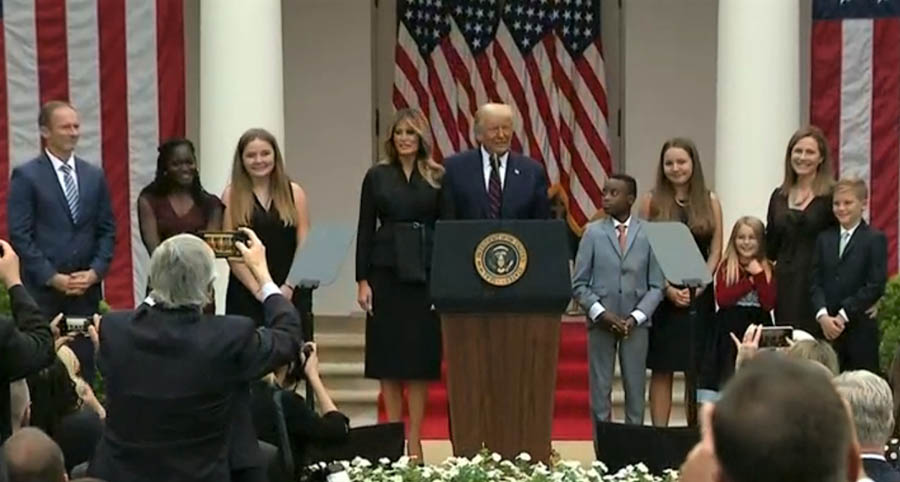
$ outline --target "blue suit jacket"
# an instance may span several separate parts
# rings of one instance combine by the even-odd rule
[[[442,194],[441,219],[489,219],[489,202],[484,180],[484,173],[480,148],[459,153],[447,158],[444,163],[446,171],[442,181]],[[522,155],[509,152],[503,189],[501,212],[501,219],[546,219],[550,217],[550,210],[546,177],[543,167],[536,161]]]
[[[93,269],[102,280],[112,260],[115,238],[115,225],[108,188],[102,170],[76,157],[75,166],[79,189],[79,220],[73,221],[65,196],[49,158],[44,154],[14,169],[11,175],[8,202],[8,225],[12,245],[22,260],[23,283],[46,314],[53,314],[62,311],[72,314],[88,315],[95,312],[102,295],[100,284],[95,285],[80,297],[66,297],[47,285],[53,274]]]

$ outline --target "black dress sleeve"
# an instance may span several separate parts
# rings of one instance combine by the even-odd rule
[[[363,181],[360,198],[360,205],[358,222],[356,254],[356,282],[364,280],[368,277],[377,219],[374,179],[373,171],[371,168],[367,173]]]
[[[781,243],[781,227],[777,225],[776,219],[777,217],[777,208],[776,203],[778,202],[777,197],[779,196],[780,188],[776,188],[770,197],[767,214],[766,231],[766,252],[768,259],[774,262],[777,261],[778,254]]]

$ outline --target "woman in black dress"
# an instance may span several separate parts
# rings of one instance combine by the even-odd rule
[[[834,184],[828,145],[823,133],[818,128],[809,126],[795,132],[788,144],[785,156],[785,171],[783,184],[773,191],[768,208],[766,238],[768,258],[775,263],[775,277],[778,281],[775,312],[776,325],[790,325],[808,332],[817,338],[823,338],[822,331],[815,318],[815,311],[811,303],[809,274],[816,240],[819,233],[836,223],[832,210],[832,190]]]
[[[694,347],[695,372],[698,377],[698,387],[705,387],[714,375],[704,374],[701,362],[710,358],[706,356],[715,333],[713,325],[715,308],[713,286],[706,286],[697,292],[695,326],[690,325],[688,288],[666,283],[665,296],[652,317],[647,364],[652,371],[649,398],[652,423],[656,426],[668,426],[671,410],[673,375],[674,371],[688,371],[691,359],[690,346]],[[706,187],[697,149],[691,139],[675,138],[667,141],[662,146],[654,190],[643,199],[640,216],[651,221],[680,221],[688,226],[710,272],[715,273],[721,257],[722,243],[722,213],[718,197]],[[690,336],[691,330],[695,333],[694,340]]]
[[[299,185],[291,181],[285,172],[284,162],[275,137],[265,129],[253,128],[244,133],[239,140],[234,154],[231,184],[226,187],[222,197],[225,204],[224,229],[233,231],[239,227],[249,227],[254,231],[266,247],[266,256],[273,280],[281,289],[283,295],[290,300],[293,295],[293,288],[285,283],[297,248],[301,246],[309,227],[309,221],[305,193]],[[231,269],[226,297],[226,313],[245,315],[255,320],[259,326],[263,320],[260,287],[246,266],[240,261],[228,261]]]
[[[422,460],[420,433],[427,396],[427,381],[440,379],[441,337],[438,318],[431,306],[427,281],[434,223],[439,214],[439,182],[444,169],[431,159],[432,145],[428,121],[419,110],[405,109],[398,112],[385,145],[386,158],[368,170],[362,186],[357,238],[356,269],[359,306],[367,312],[365,370],[366,377],[379,379],[388,417],[392,421],[401,421],[404,384],[408,390],[409,411],[408,454]]]

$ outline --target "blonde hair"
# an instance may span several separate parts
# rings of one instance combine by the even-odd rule
[[[430,126],[427,120],[420,110],[412,108],[400,110],[395,114],[395,118],[390,127],[388,136],[384,143],[384,149],[386,158],[379,162],[383,164],[392,164],[399,163],[399,156],[394,143],[394,131],[400,123],[406,121],[417,134],[419,147],[416,156],[416,168],[420,174],[432,187],[439,188],[441,179],[444,173],[444,167],[434,161],[432,156],[433,146]]]
[[[80,364],[74,352],[67,345],[62,345],[57,351],[57,355],[63,363],[67,370],[71,379],[74,381],[78,378],[78,373],[80,368]]]
[[[248,130],[240,137],[234,153],[229,197],[226,201],[230,211],[230,219],[232,227],[250,226],[253,209],[253,201],[252,182],[243,164],[243,154],[248,144],[255,140],[261,140],[268,143],[272,148],[274,156],[274,167],[269,176],[272,203],[282,222],[286,226],[297,226],[299,221],[293,199],[291,182],[285,171],[283,158],[276,139],[270,132],[261,128],[253,128]]]
[[[801,139],[809,137],[816,141],[822,161],[818,166],[816,176],[813,182],[813,191],[816,196],[821,196],[831,194],[834,183],[830,151],[825,134],[816,126],[806,126],[796,131],[790,139],[786,150],[784,166],[784,179],[780,188],[783,195],[788,196],[790,190],[797,182],[797,175],[794,171],[791,162],[792,150]]]
[[[843,177],[835,184],[833,192],[835,195],[839,192],[851,192],[859,201],[866,202],[868,199],[868,189],[864,180],[854,176],[846,176],[848,177]]]
[[[740,262],[740,257],[735,246],[738,234],[741,227],[746,226],[750,228],[757,240],[757,252],[754,259],[761,264],[766,275],[767,279],[771,279],[772,271],[772,266],[770,261],[766,258],[765,233],[765,228],[763,222],[757,218],[750,216],[743,216],[736,221],[733,228],[721,262],[718,267],[718,271],[724,271],[724,278],[726,286],[734,285],[740,278],[740,273],[742,269]]]
[[[682,221],[676,215],[678,205],[675,198],[675,188],[665,174],[664,169],[665,153],[672,148],[679,148],[685,150],[692,162],[692,174],[688,184],[688,202],[685,208],[687,212],[687,223],[693,234],[700,235],[710,235],[716,230],[714,215],[710,198],[710,192],[706,187],[698,150],[693,142],[686,138],[677,137],[667,140],[663,145],[660,153],[655,186],[651,194],[650,209],[650,220]]]

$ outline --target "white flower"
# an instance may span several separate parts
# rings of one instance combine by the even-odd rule
[[[601,461],[595,461],[592,463],[592,467],[601,473],[607,473],[608,469],[606,465]]]
[[[372,463],[367,460],[361,457],[357,457],[352,460],[352,465],[362,467],[371,467]]]
[[[638,463],[635,467],[638,473],[649,474],[649,469],[642,463]]]
[[[499,463],[502,459],[501,455],[495,452],[491,454],[491,460],[496,463]]]
[[[471,463],[474,464],[480,464],[483,460],[482,456],[479,454],[478,454],[473,458],[471,459]]]
[[[390,461],[387,457],[383,457],[378,460],[378,462],[382,465],[386,465],[390,464]]]
[[[516,456],[516,460],[519,461],[526,462],[530,462],[532,459],[530,455],[526,452],[521,452]]]
[[[402,469],[407,468],[409,464],[409,460],[410,460],[408,456],[401,456],[398,460],[398,461],[393,464],[392,467],[398,469]]]

